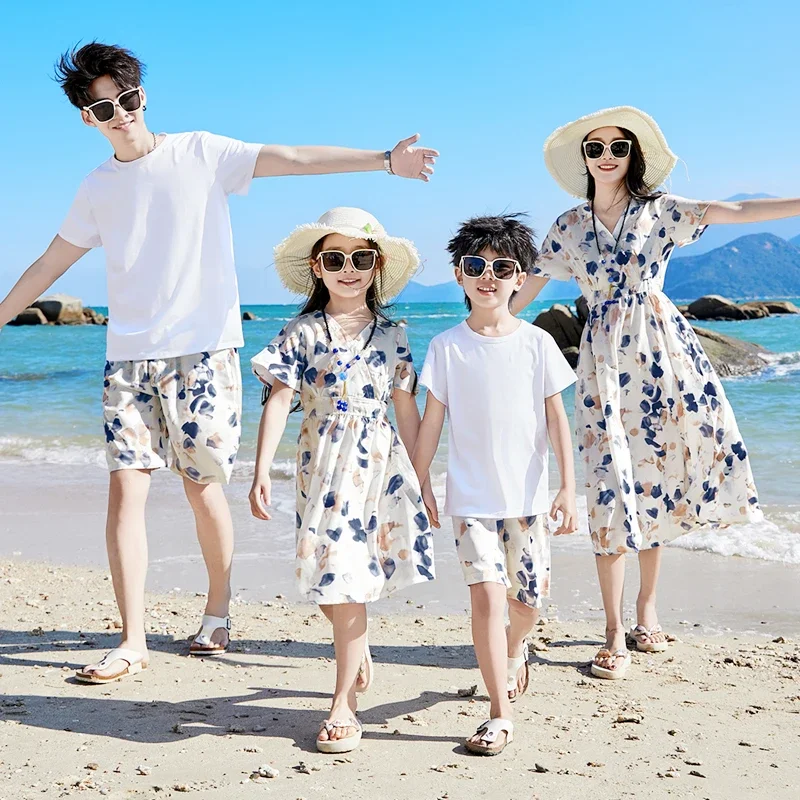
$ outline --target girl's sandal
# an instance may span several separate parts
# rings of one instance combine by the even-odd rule
[[[654,635],[664,633],[660,624],[657,624],[649,629],[642,625],[637,625],[631,628],[630,637],[636,645],[638,651],[650,653],[658,653],[666,651],[670,645],[667,637],[662,641],[652,641]]]
[[[372,657],[368,643],[365,643],[365,650],[359,670],[356,682],[356,693],[361,694],[365,694],[370,688],[372,684],[374,674]]]
[[[355,728],[356,732],[347,737],[334,739],[321,740],[317,737],[316,742],[317,750],[322,753],[331,754],[336,754],[349,752],[357,748],[360,743],[362,736],[362,727],[359,721],[354,717],[348,720],[334,719],[324,720],[320,727],[320,731],[325,730],[328,736],[336,729],[351,728]]]
[[[596,655],[590,666],[590,673],[596,677],[609,680],[619,680],[625,677],[625,675],[631,663],[631,655],[627,649],[620,649],[612,652],[606,648],[602,648]],[[596,663],[601,660],[617,659],[621,657],[622,661],[617,667],[604,667]]]
[[[513,703],[521,696],[527,692],[530,676],[530,671],[528,663],[529,655],[529,650],[527,640],[523,641],[523,651],[521,655],[517,657],[507,659],[507,689],[509,701]],[[524,666],[525,670],[523,686],[521,691],[518,686],[518,675],[519,669]]]
[[[107,684],[138,673],[147,668],[148,664],[143,654],[137,651],[124,648],[115,648],[107,653],[99,663],[90,665],[76,672],[75,677],[79,682],[90,684]],[[109,676],[99,676],[96,671],[104,669],[116,660],[127,662],[128,666],[119,672]]]
[[[499,754],[513,741],[514,733],[514,727],[512,721],[501,718],[495,718],[484,722],[477,730],[475,734],[481,734],[479,741],[475,742],[469,739],[465,740],[465,748],[473,754],[485,756],[494,756]],[[505,732],[505,739],[500,743],[496,742],[501,732]]]
[[[210,615],[204,615],[202,621],[200,630],[191,643],[189,651],[190,656],[207,656],[218,655],[226,653],[230,642],[231,620],[229,616],[223,617],[218,617]],[[225,629],[228,634],[226,644],[218,644],[213,642],[211,636],[219,629]]]

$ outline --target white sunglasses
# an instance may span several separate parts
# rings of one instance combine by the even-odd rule
[[[612,158],[619,159],[627,158],[630,154],[632,144],[631,140],[622,139],[612,141],[608,144],[598,140],[587,141],[583,142],[583,150],[586,158],[593,160],[601,159],[608,150]]]
[[[107,123],[113,120],[118,106],[124,111],[130,113],[139,109],[142,105],[141,86],[132,89],[126,90],[119,94],[116,100],[107,99],[103,99],[84,107],[83,110],[91,113],[95,120],[99,123]]]

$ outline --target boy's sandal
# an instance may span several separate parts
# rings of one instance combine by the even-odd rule
[[[509,701],[513,703],[521,696],[525,694],[528,688],[530,676],[530,671],[528,663],[529,655],[529,649],[527,639],[523,643],[523,651],[521,655],[517,657],[507,659],[507,691],[509,694]],[[524,666],[525,670],[523,686],[521,691],[518,686],[518,675],[519,669]],[[512,697],[511,692],[516,692]]]
[[[222,617],[218,617],[210,615],[203,615],[201,626],[199,633],[194,638],[190,646],[189,654],[193,656],[206,656],[226,653],[230,641],[231,621],[230,616]],[[228,633],[227,641],[224,645],[213,642],[211,638],[214,632],[220,628],[225,629]]]
[[[320,727],[320,731],[325,730],[329,737],[334,730],[352,727],[356,729],[356,732],[347,737],[334,739],[321,740],[317,737],[316,744],[317,750],[322,753],[335,754],[349,752],[357,748],[360,743],[362,736],[362,727],[359,721],[354,717],[348,720],[336,719],[332,719],[324,720]]]
[[[108,652],[101,661],[76,671],[75,678],[81,682],[91,684],[104,684],[116,681],[140,672],[148,667],[148,663],[142,653],[124,648],[115,648]],[[127,662],[128,666],[113,675],[107,676],[98,676],[97,671],[102,670],[112,663],[117,660]]]
[[[606,648],[602,648],[596,655],[590,667],[591,674],[599,678],[610,680],[618,680],[624,678],[627,671],[631,663],[631,656],[627,648],[617,650],[613,653]],[[599,660],[617,659],[621,657],[622,661],[617,667],[603,667],[596,662]]]
[[[365,650],[358,673],[356,684],[356,692],[360,694],[365,694],[370,688],[372,684],[374,675],[373,662],[368,642],[365,644]]]
[[[513,723],[509,720],[501,718],[497,718],[486,721],[478,727],[476,734],[481,734],[479,741],[475,742],[469,739],[465,740],[465,746],[468,751],[477,755],[493,756],[499,754],[513,741],[514,731]],[[504,741],[497,743],[499,734],[506,733]]]
[[[668,637],[661,641],[652,641],[653,636],[660,633],[664,633],[660,624],[657,624],[649,629],[642,625],[633,626],[630,632],[630,637],[636,645],[637,650],[644,652],[653,653],[663,652],[667,650],[669,646]]]

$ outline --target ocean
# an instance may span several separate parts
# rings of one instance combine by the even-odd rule
[[[46,465],[48,473],[60,465],[60,473],[77,482],[88,473],[98,478],[105,469],[100,399],[104,361],[105,328],[92,326],[5,328],[0,336],[0,475],[11,475],[15,464]],[[749,450],[766,523],[707,531],[683,537],[671,546],[713,553],[800,565],[800,321],[800,314],[737,322],[710,322],[703,325],[725,334],[756,342],[777,354],[770,365],[759,375],[725,380],[724,385]],[[297,309],[289,305],[242,306],[257,318],[244,323],[245,345],[241,353],[244,376],[244,423],[242,444],[232,487],[232,502],[245,501],[254,465],[256,436],[260,413],[261,386],[249,370],[249,359],[269,341]],[[458,303],[396,305],[393,318],[406,320],[413,354],[419,368],[431,337],[464,319],[466,309]],[[291,550],[295,443],[300,416],[293,414],[277,454],[273,472],[274,503],[288,521],[280,537]],[[443,491],[446,456],[446,431],[433,468],[436,493]],[[523,316],[529,320],[554,301],[531,304]],[[572,388],[563,396],[571,418],[575,404]],[[582,462],[576,458],[579,492],[582,485]],[[572,546],[585,548],[587,543],[574,536]],[[585,509],[584,497],[578,503]]]

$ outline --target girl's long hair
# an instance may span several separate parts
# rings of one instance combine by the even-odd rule
[[[630,196],[639,201],[646,201],[654,199],[661,195],[661,191],[654,191],[645,182],[646,162],[638,139],[632,131],[624,128],[620,128],[625,138],[629,139],[632,143],[628,170],[625,176],[625,188]],[[587,168],[586,172],[587,180],[587,197],[590,203],[594,201],[596,190],[595,180]],[[590,133],[582,140],[581,150],[585,162],[586,158],[583,152],[583,142],[588,140]]]

